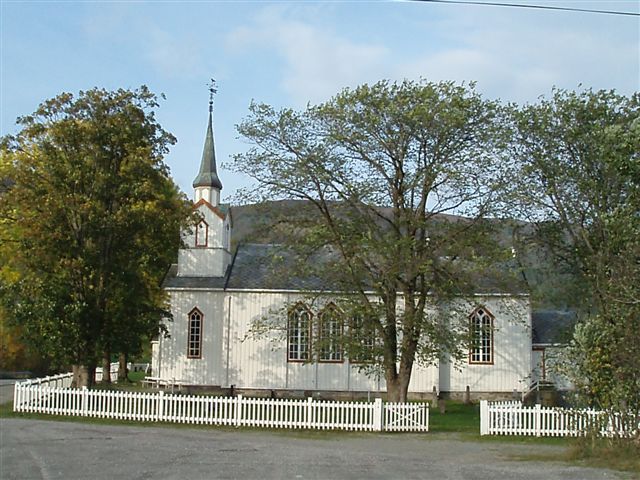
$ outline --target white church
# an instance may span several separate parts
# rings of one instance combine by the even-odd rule
[[[173,320],[167,323],[168,335],[160,335],[152,343],[152,376],[168,383],[215,389],[232,389],[250,395],[291,395],[356,396],[385,393],[385,377],[367,376],[356,361],[347,357],[335,343],[317,353],[311,345],[331,324],[319,329],[317,323],[332,307],[330,296],[312,304],[305,301],[308,293],[288,278],[269,279],[269,259],[274,245],[240,244],[235,252],[231,251],[232,210],[220,201],[222,185],[217,173],[211,109],[210,105],[208,125],[199,173],[194,181],[194,209],[200,213],[202,220],[190,231],[183,232],[184,248],[180,249],[177,264],[171,267],[163,284],[169,295]],[[442,361],[430,367],[414,366],[409,392],[410,398],[423,398],[435,391],[446,396],[460,396],[468,388],[474,397],[509,397],[528,388],[532,380],[543,378],[545,348],[553,346],[553,341],[546,338],[535,339],[529,295],[497,292],[477,293],[468,313],[470,328],[480,336],[463,365]],[[249,334],[254,321],[281,310],[286,333],[257,336]]]

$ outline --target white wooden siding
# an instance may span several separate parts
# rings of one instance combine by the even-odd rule
[[[475,302],[489,310],[495,316],[494,327],[493,364],[470,364],[466,359],[458,369],[449,363],[443,362],[441,366],[440,377],[442,391],[464,391],[468,385],[472,392],[504,392],[521,391],[527,386],[531,363],[531,334],[529,308],[529,302],[527,298],[499,297],[476,297]]]
[[[304,298],[301,294],[264,292],[172,290],[171,305],[175,320],[168,325],[170,337],[160,339],[160,353],[154,357],[159,364],[154,370],[160,378],[181,380],[189,383],[225,386],[234,385],[239,388],[351,391],[386,391],[384,378],[369,378],[346,360],[341,363],[296,363],[287,361],[286,310],[282,308]],[[468,385],[472,392],[510,392],[523,389],[531,369],[531,336],[528,298],[479,297],[476,304],[485,306],[495,317],[494,365],[469,365],[465,361],[460,372],[446,361],[431,367],[414,366],[409,392],[431,393],[434,385],[438,391],[464,391]],[[196,306],[204,314],[202,359],[186,359],[188,313]],[[251,327],[254,322],[262,320],[273,322],[278,320],[281,329],[257,336],[251,334]],[[312,306],[314,317],[323,305]],[[477,305],[469,305],[469,313]],[[312,342],[317,334],[313,331]]]
[[[201,205],[198,209],[198,213],[202,215],[204,220],[208,224],[207,247],[195,248],[195,228],[182,231],[182,240],[188,248],[179,250],[178,265],[178,276],[194,276],[198,277],[223,276],[231,259],[229,240],[229,217],[222,219],[207,206]]]
[[[160,336],[160,344],[161,352],[158,373],[158,378],[169,379],[175,379],[196,384],[218,385],[222,384],[222,375],[224,362],[223,345],[221,341],[223,324],[221,320],[224,316],[223,292],[190,291],[171,294],[171,309],[174,317],[172,322],[168,322],[169,338]],[[198,308],[203,314],[202,345],[202,355],[199,359],[187,358],[188,313],[194,308]]]

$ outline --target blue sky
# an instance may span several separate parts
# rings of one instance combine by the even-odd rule
[[[75,92],[97,86],[112,89],[148,85],[152,91],[167,95],[157,113],[160,123],[179,139],[166,160],[178,185],[190,195],[199,164],[206,127],[208,94],[205,83],[213,76],[219,83],[214,116],[217,158],[222,165],[230,155],[248,148],[237,136],[235,127],[247,114],[250,100],[299,108],[328,99],[343,88],[384,78],[395,80],[425,78],[429,80],[478,81],[477,89],[487,97],[522,103],[550,93],[552,86],[573,89],[584,87],[615,89],[626,95],[640,89],[640,18],[524,9],[398,1],[302,2],[143,1],[131,2],[19,2],[0,0],[0,134],[15,133],[15,117],[33,112],[40,102],[63,91]],[[640,1],[499,0],[505,3],[523,3],[640,12]],[[248,181],[222,168],[223,202]]]

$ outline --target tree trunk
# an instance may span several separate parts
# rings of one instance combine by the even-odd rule
[[[401,369],[400,373],[396,373],[395,369],[391,370],[387,369],[385,377],[387,390],[387,400],[390,402],[399,403],[403,403],[407,401],[408,388],[411,374],[410,369],[408,372]]]
[[[102,361],[102,383],[111,383],[111,376],[110,369],[111,361],[110,363],[111,356],[109,351],[105,350]]]
[[[77,368],[78,373],[77,380],[76,388],[87,387],[89,388],[95,385],[95,372],[96,368],[95,364],[93,365],[78,365]]]
[[[128,381],[128,374],[127,365],[128,355],[125,353],[120,353],[119,358],[118,381],[120,383]]]
[[[72,374],[73,374],[72,378],[71,387],[76,389],[79,385],[79,365],[73,363],[72,368]]]

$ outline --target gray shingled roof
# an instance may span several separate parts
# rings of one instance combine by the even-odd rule
[[[532,313],[532,344],[566,344],[568,341],[575,325],[577,319],[576,312],[563,310],[534,310]]]
[[[168,271],[163,283],[163,288],[208,288],[223,289],[225,285],[226,277],[191,277],[177,276],[177,265],[173,264]]]
[[[284,290],[313,290],[318,291],[331,290],[331,286],[320,278],[311,274],[302,278],[288,274],[288,270],[293,268],[296,260],[293,253],[282,246],[269,244],[244,244],[238,246],[230,271],[227,288],[232,289],[261,289]],[[323,261],[320,257],[314,261]]]
[[[166,277],[164,285],[170,288],[215,288],[238,289],[336,291],[336,285],[314,274],[311,267],[305,276],[292,275],[291,271],[296,271],[297,261],[294,252],[280,245],[268,244],[240,244],[237,249],[232,262],[225,277],[212,278],[204,277],[177,277],[177,267],[173,265]],[[505,283],[497,281],[494,276],[478,277],[474,279],[477,293],[523,293],[526,289],[518,282]],[[310,265],[326,264],[333,254],[329,250],[316,254],[305,262]]]

